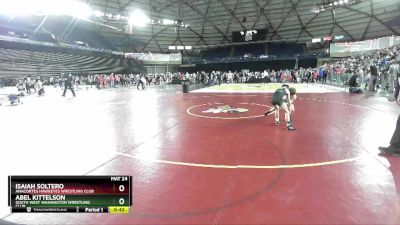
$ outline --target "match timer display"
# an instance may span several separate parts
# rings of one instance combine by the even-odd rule
[[[9,199],[8,204],[13,213],[85,213],[109,213],[124,214],[129,213],[129,210],[132,205],[132,193],[131,195],[132,180],[132,176],[8,176],[8,187]]]

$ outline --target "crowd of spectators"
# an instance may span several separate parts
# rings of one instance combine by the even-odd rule
[[[113,73],[109,74],[82,75],[70,74],[63,74],[56,76],[45,77],[35,76],[27,76],[21,79],[5,79],[7,78],[0,79],[0,87],[7,86],[16,86],[20,89],[24,88],[29,94],[29,87],[34,87],[37,82],[41,81],[44,85],[51,86],[58,86],[63,87],[66,79],[70,77],[74,86],[78,87],[82,85],[86,85],[100,89],[112,87],[112,88],[119,87],[125,87],[135,85],[137,85],[141,79],[145,79],[146,85],[163,85],[171,82],[172,76],[171,74],[146,74],[116,74]]]
[[[253,71],[213,71],[209,73],[202,72],[181,74],[181,79],[189,80],[192,83],[196,82],[199,76],[201,79],[200,83],[234,83],[257,82],[306,82],[334,83],[344,85],[349,85],[349,91],[353,93],[362,93],[364,89],[374,93],[378,90],[390,93],[398,93],[399,84],[398,79],[400,75],[400,68],[399,64],[400,58],[400,46],[394,46],[392,47],[356,55],[352,57],[344,58],[336,60],[335,59],[316,68],[310,68],[288,69],[276,71],[275,70]]]
[[[391,92],[398,86],[397,78],[400,74],[398,62],[400,58],[400,48],[396,46],[388,48],[379,50],[363,54],[359,54],[352,57],[335,60],[316,68],[307,68],[275,70],[253,71],[218,71],[206,72],[202,71],[190,73],[179,72],[162,74],[116,74],[72,75],[73,84],[77,86],[82,85],[96,86],[99,89],[111,87],[123,87],[135,85],[139,87],[138,83],[145,83],[145,85],[154,85],[177,84],[183,81],[193,84],[213,85],[227,83],[247,83],[256,82],[260,83],[279,82],[336,83],[349,85],[350,92],[361,93],[361,84],[364,83],[364,89],[368,88],[369,91],[374,92],[379,86],[379,89]],[[28,76],[21,80],[9,79],[0,79],[0,87],[17,85],[27,87],[34,86],[40,79],[45,85],[62,86],[65,80],[65,75],[61,75],[49,77],[36,77]]]

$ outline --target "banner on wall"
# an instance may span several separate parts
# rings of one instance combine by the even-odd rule
[[[174,53],[166,54],[154,53],[148,52],[150,53],[125,53],[125,57],[127,58],[131,58],[142,61],[146,64],[169,64],[180,65],[182,62],[182,54],[180,53]]]
[[[375,50],[386,48],[397,45],[400,45],[400,36],[388,36],[390,37],[386,37],[375,39],[355,42],[335,43],[330,44],[330,56],[333,57],[347,57],[355,54],[362,53]]]

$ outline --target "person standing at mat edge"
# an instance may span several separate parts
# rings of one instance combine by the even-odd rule
[[[143,91],[144,90],[146,86],[146,80],[144,76],[145,75],[141,75],[139,81],[138,79],[137,87],[138,91],[139,89],[140,84]]]
[[[371,64],[370,67],[370,83],[369,90],[373,92],[377,91],[376,90],[375,88],[377,81],[378,77],[379,73],[378,75],[378,70],[375,64]]]
[[[67,90],[68,89],[70,89],[74,97],[76,97],[76,95],[73,89],[73,78],[71,74],[69,74],[66,78],[64,84],[64,90],[62,95],[64,98]]]
[[[393,95],[395,101],[400,104],[398,97],[399,97],[400,85],[400,66],[398,61],[393,61],[389,68],[389,93],[393,93],[393,88],[394,90],[394,97]]]
[[[379,150],[385,153],[394,154],[399,154],[400,156],[400,115],[399,115],[394,133],[392,137],[390,142],[390,146],[388,147],[379,147]]]

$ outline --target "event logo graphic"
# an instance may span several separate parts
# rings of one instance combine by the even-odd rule
[[[216,114],[221,113],[241,113],[248,112],[248,109],[244,108],[234,108],[228,105],[222,105],[224,106],[219,106],[215,108],[210,108],[207,110],[201,112],[204,113],[212,113]]]

